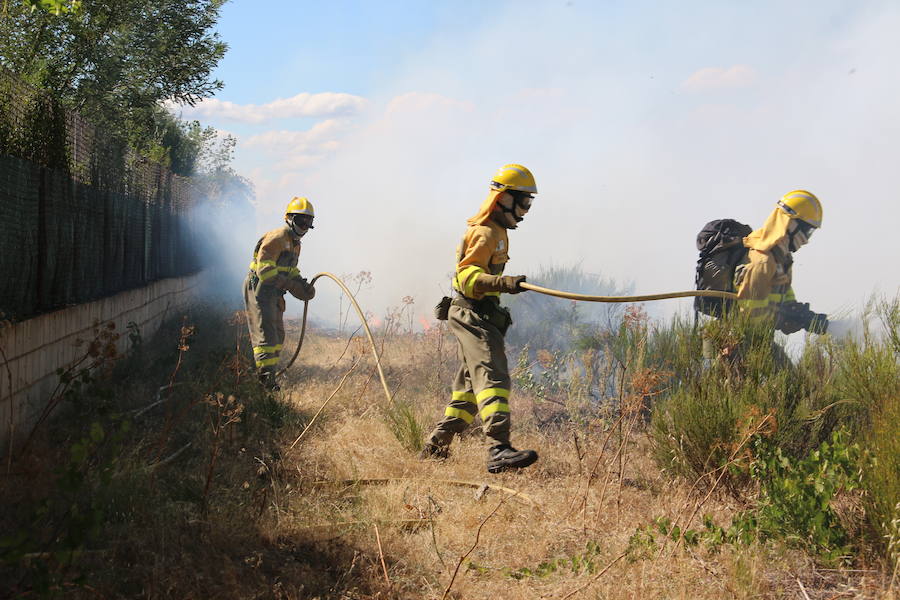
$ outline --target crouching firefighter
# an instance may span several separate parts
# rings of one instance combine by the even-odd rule
[[[521,165],[509,164],[498,170],[490,183],[490,192],[477,214],[468,220],[468,228],[457,251],[456,274],[452,281],[454,299],[446,298],[437,307],[437,318],[447,320],[449,328],[457,338],[461,363],[452,385],[452,396],[441,420],[427,439],[422,454],[422,458],[445,458],[454,435],[463,432],[479,415],[489,444],[487,470],[492,473],[529,466],[538,459],[534,450],[516,450],[510,443],[510,413],[509,400],[511,383],[503,338],[512,321],[509,311],[500,305],[500,293],[521,293],[525,276],[502,276],[508,259],[508,230],[516,228],[530,208],[536,189],[535,181],[530,171]]]
[[[297,265],[301,246],[300,240],[313,226],[314,208],[306,197],[295,197],[290,202],[285,213],[285,226],[269,231],[257,242],[244,286],[244,297],[251,342],[258,375],[261,383],[268,389],[274,391],[279,389],[275,376],[285,336],[283,317],[285,309],[284,294],[289,291],[298,300],[311,300],[315,294],[315,288],[301,276]]]
[[[737,293],[737,310],[755,320],[769,320],[777,330],[790,334],[803,329],[815,333],[825,333],[828,326],[827,315],[810,311],[808,303],[797,302],[792,286],[793,254],[806,244],[815,230],[822,225],[822,206],[816,195],[804,190],[794,190],[783,196],[761,228],[754,231],[748,226],[732,220],[715,221],[707,224],[698,236],[698,246],[701,250],[697,279],[698,289],[720,289]],[[715,299],[697,298],[694,309],[719,318],[731,305]],[[791,364],[782,347],[773,340],[771,345],[776,364],[783,367]],[[712,340],[705,338],[703,345],[704,358],[711,361],[717,354]],[[741,348],[725,348],[721,355],[737,358]]]

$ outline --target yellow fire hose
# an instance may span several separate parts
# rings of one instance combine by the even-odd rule
[[[364,313],[351,292],[341,279],[328,272],[317,273],[309,282],[313,286],[317,280],[322,277],[327,277],[333,280],[343,291],[348,296],[358,315],[364,328],[374,356],[377,369],[388,403],[392,402],[392,397],[385,378],[376,345]],[[304,304],[300,337],[295,352],[287,365],[277,373],[277,377],[281,375],[292,366],[298,356],[303,343],[306,327],[309,301],[307,300]]]
[[[622,303],[641,302],[686,297],[709,297],[736,300],[737,297],[735,293],[711,290],[697,290],[644,295],[620,296],[595,296],[555,290],[524,282],[519,285],[524,289],[552,296],[569,299],[583,301],[609,303]]]
[[[737,300],[736,294],[729,292],[710,290],[697,290],[644,295],[618,296],[599,296],[560,291],[524,282],[520,285],[524,289],[556,297],[580,301],[611,303],[625,303],[650,301],[686,297],[708,297]],[[344,282],[334,275],[328,272],[323,272],[315,275],[310,281],[311,286],[321,277],[327,277],[333,280],[343,291],[348,296],[358,315],[364,328],[374,356],[378,373],[388,402],[392,402],[392,396],[386,382],[377,348],[363,311]],[[276,374],[280,376],[292,366],[297,358],[303,343],[306,329],[309,301],[304,301],[300,336],[297,347],[292,357],[287,365]]]

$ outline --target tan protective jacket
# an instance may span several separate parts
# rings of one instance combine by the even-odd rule
[[[478,212],[466,222],[469,226],[457,250],[457,260],[456,275],[452,281],[452,287],[462,295],[473,300],[479,300],[486,296],[499,297],[500,293],[495,291],[483,291],[478,284],[478,274],[493,275],[501,275],[509,259],[507,230],[492,219],[492,214],[502,192],[492,190],[479,208]]]
[[[303,280],[297,267],[301,246],[300,240],[293,234],[289,227],[285,226],[269,231],[258,241],[254,251],[253,260],[248,268],[259,278],[259,283],[256,288],[257,293],[266,286],[272,286],[280,290],[289,290]]]
[[[744,245],[749,249],[747,257],[735,270],[734,285],[737,293],[739,310],[750,313],[754,317],[771,317],[779,304],[796,301],[791,287],[793,258],[789,248],[788,227],[790,223],[790,216],[777,207],[770,215],[763,226],[744,238]]]
[[[453,288],[468,298],[478,300],[486,296],[499,296],[500,292],[485,292],[478,289],[477,282],[478,274],[501,275],[509,259],[507,229],[489,219],[484,225],[470,225],[467,230],[457,250],[457,260],[456,275],[452,281]]]

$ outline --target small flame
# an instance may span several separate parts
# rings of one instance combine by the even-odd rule
[[[429,331],[432,327],[431,323],[424,315],[420,315],[419,320],[419,322],[425,332]]]

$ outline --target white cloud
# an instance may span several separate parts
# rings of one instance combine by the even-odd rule
[[[249,123],[259,123],[276,119],[306,117],[331,117],[351,115],[360,112],[367,104],[366,98],[344,93],[325,92],[316,94],[302,93],[286,99],[278,99],[265,104],[239,104],[214,98],[201,100],[194,107],[186,105],[179,108],[183,118],[213,119],[217,118]]]
[[[697,70],[686,80],[681,84],[681,88],[687,91],[697,92],[721,89],[748,87],[754,83],[757,77],[756,71],[751,67],[744,65],[735,65],[726,68],[718,67],[708,67]]]
[[[335,119],[331,119],[318,123],[308,130],[273,130],[254,135],[244,140],[242,145],[249,148],[256,148],[269,153],[278,153],[289,151],[305,150],[317,146],[325,148],[347,129],[348,125],[347,121]]]
[[[346,120],[331,119],[318,123],[308,130],[271,130],[247,138],[240,143],[241,148],[252,149],[255,154],[270,157],[275,160],[271,163],[271,170],[275,172],[305,170],[316,166],[327,156],[335,152],[340,146],[339,140],[350,128],[350,122]]]

